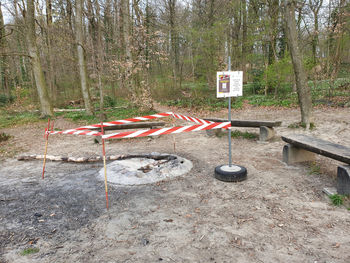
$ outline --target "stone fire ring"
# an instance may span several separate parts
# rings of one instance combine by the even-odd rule
[[[152,154],[139,155],[121,160],[117,160],[107,164],[107,181],[112,184],[119,185],[130,185],[128,186],[137,185],[150,184],[184,175],[190,171],[193,167],[192,162],[177,155],[168,154],[150,153]],[[104,169],[100,169],[97,179],[104,180]]]

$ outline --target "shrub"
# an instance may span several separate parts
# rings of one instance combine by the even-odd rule
[[[11,138],[11,135],[9,135],[5,133],[0,133],[0,142],[6,141]]]

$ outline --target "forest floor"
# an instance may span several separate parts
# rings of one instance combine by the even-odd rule
[[[232,140],[233,163],[245,166],[248,171],[248,180],[237,183],[225,183],[214,179],[213,174],[215,166],[228,163],[228,147],[227,136],[210,137],[204,132],[194,132],[148,138],[109,141],[106,146],[107,153],[112,155],[155,152],[164,153],[174,153],[174,140],[176,144],[176,154],[193,161],[193,168],[189,174],[159,183],[135,186],[109,186],[110,210],[105,209],[104,184],[96,178],[103,163],[79,164],[56,162],[47,162],[45,181],[41,179],[42,161],[17,161],[11,154],[43,154],[44,146],[43,131],[46,123],[34,123],[0,130],[14,136],[5,144],[6,150],[0,163],[0,262],[207,262],[350,262],[350,211],[343,206],[335,207],[322,192],[323,187],[334,187],[338,162],[318,155],[316,163],[288,166],[281,161],[283,142],[279,136],[294,133],[306,133],[337,143],[350,146],[350,108],[315,108],[314,113],[316,128],[311,131],[287,128],[300,119],[299,109],[248,107],[233,112],[234,119],[282,120],[282,126],[276,128],[276,137],[268,143],[240,138]],[[90,156],[101,155],[101,145],[94,143],[92,137],[51,135],[49,139],[48,153],[52,155],[73,156]],[[227,111],[213,113],[173,111],[198,117],[226,117]],[[60,129],[73,128],[78,125],[59,118],[54,125]],[[258,133],[258,129],[236,129]]]

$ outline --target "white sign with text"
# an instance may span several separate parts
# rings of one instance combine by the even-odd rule
[[[217,98],[226,97],[235,97],[242,96],[243,94],[243,72],[241,71],[223,71],[221,72],[217,72]]]

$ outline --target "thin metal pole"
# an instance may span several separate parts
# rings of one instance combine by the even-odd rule
[[[45,148],[43,164],[42,177],[43,180],[44,178],[46,162],[47,153],[48,145],[48,141],[49,133],[48,133],[50,130],[50,118],[48,118],[48,125],[46,130],[45,128],[45,133],[44,137],[46,141],[45,144]]]
[[[109,209],[108,194],[107,177],[106,159],[105,145],[105,141],[102,137],[102,146],[103,156],[104,172],[104,177],[105,189],[106,205],[107,210]],[[101,132],[103,136],[104,134],[103,124],[101,120]]]
[[[229,167],[233,166],[232,165],[232,157],[231,140],[231,127],[229,127],[228,133],[229,149]],[[228,119],[231,124],[231,97],[229,97],[228,100]],[[228,58],[228,71],[231,71],[231,59],[229,55]]]

